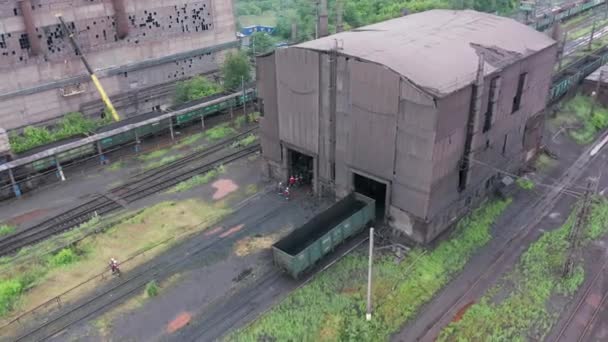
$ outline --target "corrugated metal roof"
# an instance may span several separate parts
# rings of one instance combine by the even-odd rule
[[[474,82],[478,61],[477,51],[484,51],[486,63],[484,73],[489,74],[502,67],[557,43],[552,38],[512,19],[470,10],[459,11],[451,10],[432,10],[390,20],[296,45],[294,47],[328,51],[338,46],[339,53],[356,57],[385,65],[435,96],[441,96],[452,92]]]

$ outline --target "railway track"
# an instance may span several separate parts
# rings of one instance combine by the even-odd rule
[[[89,220],[95,215],[102,215],[124,207],[131,203],[172,186],[199,174],[207,172],[220,165],[229,163],[259,151],[259,143],[236,151],[206,163],[199,163],[236,141],[253,132],[258,128],[253,128],[213,145],[201,152],[193,153],[172,163],[143,173],[136,176],[128,183],[114,188],[107,193],[100,195],[96,198],[41,223],[31,228],[8,236],[0,240],[0,256],[8,255],[28,245],[38,242],[58,233],[68,230]]]
[[[433,341],[444,326],[446,326],[461,308],[474,301],[476,295],[484,293],[483,281],[491,275],[501,273],[496,271],[507,264],[508,258],[513,256],[518,249],[525,243],[524,241],[536,232],[533,228],[542,221],[544,217],[548,215],[559,199],[562,191],[576,181],[582,175],[586,168],[599,154],[591,156],[590,152],[594,146],[590,146],[583,153],[562,175],[553,187],[542,195],[535,203],[515,218],[511,220],[511,224],[521,227],[504,244],[499,247],[490,265],[482,272],[474,278],[469,280],[469,284],[464,292],[456,297],[448,307],[442,309],[442,314],[422,329],[422,333],[417,333],[412,339],[419,341]]]
[[[602,309],[608,300],[608,291],[603,291],[605,273],[608,269],[608,258],[602,266],[601,270],[595,275],[585,288],[583,294],[577,302],[574,308],[568,316],[566,322],[562,325],[555,339],[556,342],[561,341],[575,341],[580,342],[584,340],[594,325]],[[601,299],[597,302],[598,293],[603,293]],[[582,328],[580,322],[584,322]],[[578,336],[573,335],[578,332]]]
[[[122,277],[116,279],[117,283],[100,290],[95,296],[75,303],[54,314],[49,314],[43,323],[30,329],[18,336],[11,341],[41,341],[58,334],[68,328],[118,303],[144,287],[151,280],[168,276],[177,269],[186,265],[193,258],[217,246],[228,239],[237,239],[248,231],[244,229],[231,236],[217,236],[209,240],[200,237],[191,239],[185,242],[186,254],[183,248],[173,249],[163,260],[147,264],[136,272],[124,272]],[[264,213],[248,226],[256,227],[275,217],[290,204],[284,201],[268,212]],[[238,209],[242,209],[251,202],[247,202]]]

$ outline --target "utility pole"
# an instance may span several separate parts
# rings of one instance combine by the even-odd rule
[[[247,115],[246,101],[245,90],[244,76],[241,77],[242,84],[242,88],[243,96],[242,94],[243,109],[244,115]]]
[[[368,277],[367,300],[367,304],[366,321],[370,321],[372,317],[372,305],[371,301],[372,281],[372,264],[373,256],[374,234],[374,227],[370,228],[369,247],[369,256],[368,273]]]
[[[594,19],[594,20],[591,33],[590,34],[589,42],[588,46],[588,50],[591,51],[592,49],[592,44],[594,35],[596,28],[596,19]]]
[[[324,37],[328,35],[328,15],[327,0],[320,0],[320,7],[318,19],[318,37]]]
[[[589,181],[586,189],[584,195],[582,206],[578,214],[568,237],[570,244],[568,249],[568,253],[566,261],[564,265],[563,274],[564,277],[568,277],[571,275],[574,262],[575,255],[578,249],[579,241],[580,243],[581,232],[586,222],[589,212],[593,190],[593,182]]]
[[[336,23],[336,32],[342,32],[343,30],[343,5],[341,0],[337,0],[336,3],[336,16],[337,14]]]
[[[291,30],[291,39],[292,43],[295,43],[297,40],[297,23],[295,21],[292,23]]]

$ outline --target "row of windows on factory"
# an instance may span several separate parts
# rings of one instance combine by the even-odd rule
[[[491,129],[492,125],[494,112],[496,108],[499,96],[499,92],[501,80],[501,76],[496,76],[491,79],[490,83],[488,101],[487,105],[487,109],[484,115],[483,133],[487,132]],[[522,97],[525,83],[526,83],[527,73],[523,73],[519,75],[519,77],[515,96],[513,98],[511,113],[513,114],[519,110],[521,106]]]

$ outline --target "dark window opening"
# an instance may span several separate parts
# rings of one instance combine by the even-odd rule
[[[386,205],[386,184],[382,183],[360,175],[354,173],[354,186],[355,192],[359,193],[363,195],[371,198],[375,200],[376,208],[376,217],[379,222],[384,220]]]
[[[517,91],[515,96],[513,99],[513,104],[512,113],[514,113],[518,110],[519,110],[523,93],[523,89],[525,84],[527,73],[521,73],[519,77]]]
[[[485,147],[486,150],[490,148],[490,141],[488,140],[486,140]]]
[[[310,186],[312,183],[314,174],[313,173],[313,157],[303,154],[293,150],[289,150],[289,171],[288,178],[292,176],[296,177],[301,180],[301,183],[305,186]]]
[[[496,99],[497,91],[497,85],[499,76],[492,78],[490,85],[488,100],[487,110],[486,110],[484,123],[483,130],[484,133],[490,130],[492,125],[493,113]]]
[[[501,152],[503,156],[505,155],[506,151],[507,139],[508,141],[508,136],[509,135],[505,134],[502,148],[502,152]]]
[[[336,171],[335,162],[332,162],[331,165],[331,178],[332,182],[335,182]]]

